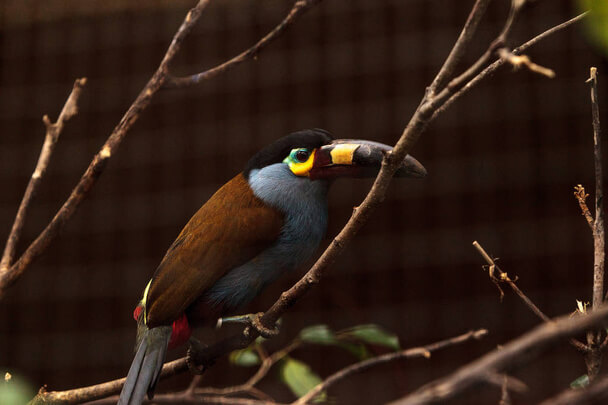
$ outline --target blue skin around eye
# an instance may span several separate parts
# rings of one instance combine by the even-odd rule
[[[300,149],[293,152],[292,152],[294,160],[298,162],[302,163],[307,161],[310,155],[309,151],[306,149]],[[300,153],[303,152],[305,153]]]

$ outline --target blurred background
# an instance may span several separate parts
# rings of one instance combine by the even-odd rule
[[[131,361],[135,330],[132,312],[149,277],[184,224],[217,188],[240,171],[253,153],[280,136],[302,128],[322,127],[339,137],[364,138],[394,144],[459,33],[473,2],[434,0],[327,0],[311,10],[257,58],[197,87],[159,92],[113,157],[94,190],[47,253],[33,265],[0,302],[0,369],[26,379],[34,390],[45,384],[52,390],[75,388],[125,376]],[[284,317],[281,336],[267,343],[270,351],[284,346],[304,327],[322,322],[335,329],[374,322],[399,335],[402,347],[418,346],[484,326],[491,332],[483,341],[465,344],[420,359],[378,367],[337,384],[329,393],[343,404],[376,404],[397,398],[538,325],[540,321],[508,290],[501,304],[498,291],[481,267],[483,261],[470,244],[477,239],[510,275],[519,277],[518,284],[550,317],[574,311],[577,300],[590,301],[592,277],[592,237],[572,193],[577,183],[594,190],[591,115],[587,80],[590,66],[598,66],[603,124],[608,127],[607,64],[579,24],[546,39],[527,52],[534,61],[557,71],[555,80],[505,67],[457,102],[430,126],[411,153],[430,171],[426,180],[394,180],[385,202],[336,262],[326,279]],[[35,238],[65,200],[89,162],[158,65],[172,37],[193,1],[32,1],[3,0],[0,9],[0,235],[8,235],[21,197],[37,160],[44,136],[43,113],[55,120],[77,77],[88,77],[79,115],[67,124],[27,220],[20,252]],[[249,47],[282,20],[293,2],[227,0],[212,2],[180,52],[172,70],[177,74],[190,74],[213,66]],[[514,403],[530,403],[563,389],[586,371],[582,357],[565,342],[513,374],[531,387],[527,396],[514,396]],[[512,46],[576,15],[576,5],[570,0],[539,1],[523,13],[512,34]],[[341,180],[331,189],[329,239],[336,234],[366,193],[372,181]],[[511,2],[498,0],[491,5],[461,68],[476,60],[501,29]],[[309,346],[293,353],[323,377],[355,360],[347,353],[331,347]],[[210,386],[236,385],[253,372],[222,359],[203,379]],[[241,312],[264,310],[304,272],[283,277]],[[281,402],[294,399],[273,373],[259,386]],[[500,390],[489,386],[463,398],[458,403],[495,403]],[[159,391],[183,388],[191,378],[185,375],[161,382]],[[233,331],[202,330],[196,335],[209,342]]]

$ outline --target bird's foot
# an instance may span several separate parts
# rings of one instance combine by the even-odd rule
[[[261,323],[261,317],[263,316],[263,311],[253,315],[249,326],[255,330],[258,334],[267,339],[269,339],[278,335],[280,331],[279,327],[276,323],[273,328],[268,328]]]
[[[187,351],[186,359],[186,363],[190,372],[196,375],[202,375],[211,364],[203,364],[199,361],[195,360],[202,356],[202,354],[208,346],[197,339],[193,337],[190,337],[189,342],[189,347]]]
[[[264,313],[260,312],[255,314],[250,314],[221,318],[219,318],[215,327],[220,328],[223,324],[232,323],[243,323],[257,332],[258,334],[267,339],[277,336],[279,333],[279,328],[276,324],[273,328],[268,328],[263,325],[260,320],[263,314]]]

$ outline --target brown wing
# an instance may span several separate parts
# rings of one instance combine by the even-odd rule
[[[198,211],[190,220],[168,251],[154,274],[147,296],[146,309],[147,327],[172,324],[188,307],[220,278],[230,270],[250,260],[276,241],[284,222],[282,214],[265,204],[254,195],[243,175],[239,174],[216,192]]]

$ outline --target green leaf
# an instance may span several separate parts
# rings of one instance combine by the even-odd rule
[[[345,337],[354,339],[369,344],[377,345],[389,348],[395,350],[395,351],[400,349],[398,337],[394,334],[389,332],[374,324],[368,324],[366,325],[360,325],[339,333],[338,337],[340,338]]]
[[[608,2],[605,0],[577,0],[578,6],[581,11],[587,10],[591,10],[591,12],[586,19],[585,17],[584,24],[586,33],[592,42],[601,48],[604,54],[608,54]]]
[[[238,366],[247,367],[258,365],[262,362],[261,361],[257,353],[253,350],[252,346],[251,346],[244,349],[232,351],[229,356],[229,361],[233,364]]]
[[[573,389],[577,389],[586,388],[589,384],[589,378],[587,374],[586,374],[579,377],[570,383],[570,387]]]
[[[254,342],[255,342],[256,345],[260,345],[261,344],[265,341],[268,340],[261,335],[257,337]]]
[[[331,331],[327,325],[322,324],[316,325],[305,328],[300,331],[299,338],[303,341],[307,343],[319,344],[324,345],[334,345],[338,343],[333,331]]]
[[[352,354],[359,360],[364,360],[371,357],[369,352],[365,345],[361,343],[341,342],[338,346],[348,351]]]
[[[321,379],[317,374],[313,372],[307,364],[288,356],[286,356],[282,361],[279,370],[279,375],[280,379],[298,398],[304,395],[314,387],[323,381]],[[321,393],[320,396],[325,397],[325,393]]]
[[[8,373],[5,373],[2,380],[0,380],[0,404],[7,405],[19,405],[26,404],[35,396],[35,392],[29,384],[23,379],[17,376],[12,376]]]

